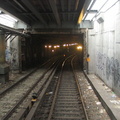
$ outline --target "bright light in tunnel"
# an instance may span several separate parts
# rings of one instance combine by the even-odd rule
[[[54,52],[54,50],[51,51]]]
[[[60,45],[55,45],[54,48],[57,49],[55,48],[60,48]]]
[[[49,49],[50,48],[53,46],[49,45]]]
[[[9,15],[5,14],[4,14],[0,16],[2,16],[2,17],[8,20],[13,22],[17,22],[18,20]]]
[[[60,48],[60,45],[52,45],[54,46],[50,45],[45,45],[45,48],[53,48],[51,47],[55,48],[53,49]]]
[[[67,46],[71,46],[78,45],[78,43],[72,43],[70,44],[63,44],[63,47]]]
[[[58,48],[61,46],[59,45],[55,46]]]
[[[67,44],[63,44],[64,48],[66,45]]]
[[[57,46],[54,46],[54,48],[57,48]]]
[[[77,46],[77,49],[80,50],[82,49],[82,46]]]
[[[18,20],[11,16],[7,14],[0,14],[0,24],[10,27],[14,28],[15,23],[18,21]],[[0,12],[1,13],[2,13],[1,9]]]

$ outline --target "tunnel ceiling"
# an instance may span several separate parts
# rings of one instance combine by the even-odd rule
[[[62,25],[63,27],[66,26],[67,28],[67,24],[70,23],[68,26],[70,25],[72,26],[77,25],[77,23],[79,16],[84,4],[85,0],[1,0],[0,3],[0,7],[8,12],[12,14],[29,25],[35,28],[37,27],[37,31],[42,26],[49,28],[49,27],[52,28],[52,26],[56,26],[57,29],[57,27]]]

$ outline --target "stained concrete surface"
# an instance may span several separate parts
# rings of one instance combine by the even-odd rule
[[[86,74],[88,78],[88,80],[94,89],[98,97],[102,103],[104,107],[108,113],[112,120],[120,120],[120,97],[117,96],[110,88],[106,86],[102,80],[94,74]]]

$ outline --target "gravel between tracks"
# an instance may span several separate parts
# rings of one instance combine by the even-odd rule
[[[92,88],[85,77],[83,73],[83,72],[76,71],[77,79],[78,77],[79,84],[81,88],[81,91],[83,95],[83,100],[84,98],[85,105],[89,120],[111,120],[106,111],[101,104],[101,103],[98,99]]]
[[[2,118],[19,100],[23,95],[24,97],[24,95],[28,90],[35,82],[35,81],[39,79],[42,74],[44,70],[43,69],[41,70],[42,69],[38,70],[27,78],[26,80],[22,82],[9,92],[7,92],[4,96],[0,98],[0,118]]]
[[[18,107],[16,110],[11,116],[8,120],[14,120],[17,114],[23,109],[24,109],[24,107],[32,98],[32,93],[36,93],[36,91],[37,91],[41,88],[43,83],[44,83],[44,80],[45,82],[52,70],[50,70],[43,78],[36,86],[30,93],[26,98]]]

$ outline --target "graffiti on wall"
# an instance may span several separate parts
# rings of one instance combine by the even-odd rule
[[[5,52],[6,63],[7,62],[9,65],[11,62],[11,53],[9,47],[7,45]]]
[[[107,75],[106,73],[108,81],[111,75],[112,76],[114,81],[114,85],[117,86],[118,86],[118,85],[120,81],[120,66],[118,60],[113,58],[114,57],[110,58],[108,56],[106,63],[106,71]],[[119,87],[120,87],[120,86],[119,85]]]
[[[10,47],[11,55],[11,67],[12,69],[16,69],[18,66],[18,53],[16,48],[12,47]]]
[[[6,48],[6,52],[5,50],[6,57],[6,61],[11,67],[11,69],[15,69],[18,68],[18,52],[16,48],[12,47],[10,47],[10,50],[7,46]]]
[[[108,80],[112,79],[114,81],[114,85],[117,86],[119,86],[120,88],[120,67],[119,62],[116,58],[115,60],[112,56],[111,58],[106,55],[99,52],[97,54],[97,69],[102,71],[103,74],[106,78]]]
[[[106,67],[105,69],[106,61],[106,55],[105,54],[101,54],[99,51],[97,54],[97,68],[102,71],[103,71],[103,74],[105,77],[106,73]]]

